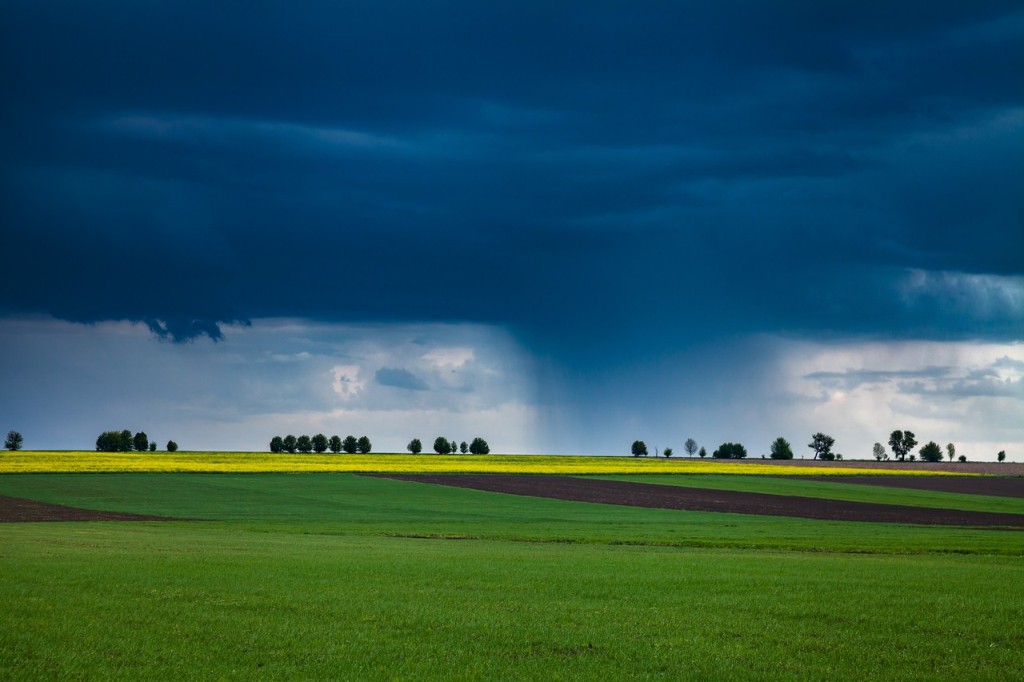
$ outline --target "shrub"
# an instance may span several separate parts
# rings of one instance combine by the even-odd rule
[[[739,459],[746,458],[747,452],[744,446],[738,443],[728,443],[723,444],[713,452],[712,457],[720,459]]]

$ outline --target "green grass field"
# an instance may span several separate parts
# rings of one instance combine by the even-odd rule
[[[1009,679],[1024,669],[1024,600],[1020,600],[1024,532],[852,523],[642,509],[528,498],[341,474],[57,474],[0,476],[0,493],[88,508],[187,517],[198,521],[0,524],[0,678],[7,679],[879,679]],[[876,495],[875,488],[838,484],[838,495]],[[926,493],[932,506],[951,494]],[[766,479],[743,478],[752,485],[775,486]]]

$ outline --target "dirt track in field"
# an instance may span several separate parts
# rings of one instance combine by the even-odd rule
[[[0,522],[48,522],[71,521],[163,521],[180,520],[165,517],[90,510],[41,502],[33,500],[0,495]]]
[[[435,475],[431,474],[378,475],[378,477],[475,489],[492,492],[566,500],[652,508],[794,517],[824,520],[879,522],[932,525],[1024,527],[1024,515],[902,506],[757,493],[691,488],[675,485],[662,485],[553,475],[473,474]]]
[[[816,476],[803,478],[800,480],[813,480],[834,483],[849,483],[911,489],[1020,498],[1024,498],[1024,477],[947,477],[931,476],[925,477],[903,476],[844,476],[840,477]]]

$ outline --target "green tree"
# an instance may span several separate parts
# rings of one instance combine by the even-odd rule
[[[328,448],[329,442],[327,436],[321,433],[318,433],[312,437],[312,446],[314,451],[319,454],[325,452]]]
[[[342,439],[337,435],[332,435],[329,440],[328,444],[329,448],[333,453],[337,454],[341,452],[342,448]]]
[[[298,437],[296,446],[299,452],[306,454],[312,451],[313,447],[312,443],[312,439],[307,435],[302,435]]]
[[[269,445],[271,453],[281,453],[285,450],[283,438],[279,436],[274,436],[271,440]]]
[[[116,431],[107,431],[102,433],[97,437],[96,444],[96,450],[103,452],[115,452],[119,451],[121,442],[120,437],[120,432]]]
[[[284,450],[289,453],[294,454],[297,449],[297,438],[293,435],[289,434],[284,437],[282,442]]]
[[[166,446],[167,452],[175,452],[178,450],[178,446],[176,442],[172,440],[169,440]]]
[[[358,448],[359,453],[364,454],[370,453],[372,449],[372,445],[370,439],[364,435],[359,438],[357,442]]]
[[[157,448],[157,444],[154,440],[149,443],[149,448],[150,452],[155,452]]]
[[[919,450],[920,458],[922,461],[933,462],[941,462],[943,458],[943,452],[941,447],[933,441],[930,441]]]
[[[720,445],[721,446],[712,453],[712,458],[725,459],[739,459],[746,458],[747,452],[744,446],[738,443],[731,443],[727,442]]]
[[[671,447],[667,447],[663,452],[663,456],[667,458],[673,457],[671,456],[675,453],[673,453],[673,449]]]
[[[791,460],[794,456],[791,449],[791,445],[784,437],[779,437],[773,441],[770,447],[770,455],[771,459],[782,460]]]
[[[1004,462],[1006,458],[1006,454],[1005,450],[1001,450],[997,455],[997,461],[1000,462]]]
[[[8,432],[5,442],[5,448],[10,451],[16,451],[21,450],[23,443],[23,435],[16,431],[12,430]]]
[[[466,454],[468,450],[468,446],[467,442],[463,441],[459,444],[459,449],[462,454]]]
[[[705,447],[701,446],[698,454],[700,458],[704,459],[707,455],[707,452]]]
[[[442,436],[439,436],[435,439],[433,447],[434,451],[438,454],[448,454],[450,448],[448,440]]]
[[[831,449],[835,442],[835,439],[819,431],[812,436],[812,441],[808,445],[815,453],[813,459],[820,459],[831,461],[836,457],[831,453]]]
[[[133,436],[130,430],[124,429],[126,430],[121,431],[119,437],[120,442],[119,445],[119,451],[128,452],[132,451],[134,442]]]
[[[140,431],[135,434],[133,438],[133,446],[136,451],[143,452],[147,451],[149,446],[149,441],[146,433]]]
[[[408,451],[413,454],[419,454],[422,450],[422,444],[419,438],[413,438],[406,447]]]
[[[636,457],[643,456],[647,456],[648,452],[647,447],[644,441],[640,440],[635,440],[631,447],[631,452],[632,456]]]
[[[469,446],[470,453],[476,455],[486,455],[490,453],[490,449],[488,443],[482,437],[475,437]]]
[[[691,458],[698,450],[698,445],[696,441],[692,438],[688,438],[684,445],[684,449]]]
[[[946,449],[948,456],[950,462],[953,462],[955,455],[955,448],[954,444],[950,442],[946,444]]]
[[[888,455],[885,450],[884,446],[880,443],[876,442],[873,447],[873,454],[876,460],[879,461],[888,460]]]
[[[895,458],[904,461],[906,457],[917,444],[916,438],[914,433],[910,431],[905,431],[895,430],[890,434],[889,444]]]
[[[959,462],[963,463],[967,461],[967,459],[965,455],[959,455],[958,460]]]
[[[359,443],[357,439],[352,435],[348,435],[343,441],[342,447],[344,451],[348,454],[354,454],[358,451],[359,447]]]
[[[449,454],[453,454],[457,453],[458,449],[458,445],[455,439],[451,439],[449,442]]]

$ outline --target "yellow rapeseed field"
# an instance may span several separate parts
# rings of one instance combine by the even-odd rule
[[[845,467],[840,463],[819,467],[787,466],[768,462],[560,455],[504,455],[364,454],[280,454],[249,452],[164,452],[18,451],[0,453],[0,473],[90,473],[123,472],[297,473],[306,472],[407,473],[499,473],[593,475],[642,474],[745,474],[785,476],[818,475],[941,475],[945,473],[915,470]]]

